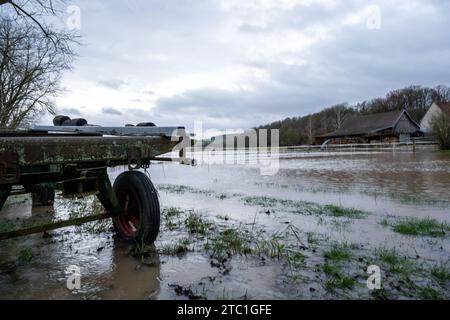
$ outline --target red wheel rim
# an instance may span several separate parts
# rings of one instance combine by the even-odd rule
[[[135,237],[138,232],[140,221],[140,214],[139,216],[140,208],[138,198],[135,192],[129,188],[123,187],[118,191],[117,196],[120,205],[122,209],[122,214],[114,218],[117,226],[120,229],[121,233],[127,237]]]

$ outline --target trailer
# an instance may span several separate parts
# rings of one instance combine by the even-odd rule
[[[35,126],[27,130],[0,130],[0,211],[15,186],[22,186],[25,191],[33,194],[33,200],[45,205],[53,203],[55,189],[61,191],[63,197],[78,198],[95,194],[105,209],[104,213],[71,219],[0,233],[0,240],[42,232],[73,225],[79,225],[87,222],[111,218],[116,232],[122,238],[142,244],[150,244],[154,242],[159,232],[160,222],[160,207],[157,192],[149,177],[141,169],[148,169],[152,161],[173,161],[188,165],[195,165],[195,161],[186,157],[186,147],[190,145],[190,139],[183,127],[157,127],[150,123],[137,126],[113,127],[90,126],[85,123],[81,126],[77,125],[77,121],[68,122],[66,117],[56,117],[54,121],[55,126]],[[121,166],[129,169],[117,176],[112,186],[106,168]],[[177,150],[177,158],[160,156]]]

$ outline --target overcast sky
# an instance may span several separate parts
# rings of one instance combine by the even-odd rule
[[[341,102],[351,103],[384,95],[389,90],[411,85],[427,85],[450,84],[450,1],[444,0],[384,0],[380,1],[336,0],[132,0],[122,1],[79,0],[72,3],[80,7],[81,29],[84,44],[72,71],[64,76],[63,85],[67,90],[57,101],[58,111],[74,117],[85,116],[91,123],[120,125],[151,120],[158,125],[184,125],[192,128],[194,120],[201,120],[206,128],[246,128],[278,120],[288,116],[302,116]],[[45,117],[42,122],[51,121]]]

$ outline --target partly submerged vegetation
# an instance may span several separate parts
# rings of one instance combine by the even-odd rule
[[[440,222],[435,219],[429,218],[402,217],[404,218],[385,218],[379,223],[382,225],[391,227],[393,231],[401,234],[415,236],[442,237],[447,237],[450,233],[450,225],[445,222]]]
[[[165,184],[157,186],[159,189],[166,192],[181,194],[186,193],[201,194],[207,196],[214,196],[221,200],[236,198],[243,202],[245,205],[261,207],[261,208],[266,209],[282,208],[298,214],[313,215],[322,215],[340,218],[361,219],[367,217],[369,213],[353,208],[349,208],[333,205],[320,205],[312,202],[300,201],[263,196],[244,196],[240,194],[215,193],[214,191],[195,188],[193,187],[181,185],[172,185]]]
[[[288,222],[278,229],[268,229],[255,221],[247,223],[235,219],[231,212],[211,214],[211,212],[165,206],[162,210],[161,235],[154,248],[136,244],[130,254],[140,266],[152,267],[160,265],[159,259],[188,259],[193,255],[202,255],[212,267],[204,279],[187,278],[189,283],[171,283],[170,289],[174,294],[194,299],[251,297],[246,290],[236,294],[226,287],[227,279],[239,277],[238,264],[246,263],[253,268],[260,266],[276,266],[279,273],[277,277],[290,298],[303,298],[309,294],[314,297],[376,299],[416,298],[421,299],[434,299],[449,298],[450,272],[448,262],[432,263],[420,260],[415,256],[394,248],[365,246],[334,237],[330,234],[301,229]],[[166,192],[191,192],[214,198],[218,201],[237,201],[247,207],[259,207],[258,212],[264,216],[267,210],[303,214],[320,226],[326,222],[347,224],[352,219],[363,219],[370,214],[354,209],[330,205],[319,205],[314,203],[267,197],[249,196],[209,192],[190,188],[166,188]],[[380,223],[397,233],[428,236],[442,238],[448,233],[448,225],[432,219],[413,219],[386,217]],[[378,265],[382,272],[382,286],[380,290],[368,290],[366,284],[368,275],[366,271],[369,265]],[[97,201],[79,201],[67,214],[77,216],[97,212],[99,208]],[[17,261],[0,268],[0,272],[34,261],[35,252],[24,250],[17,255]],[[80,232],[88,231],[94,235],[105,233],[110,234],[110,226],[92,222],[88,228],[75,227],[73,231]],[[66,241],[71,237],[62,233],[50,241]],[[345,235],[346,229],[333,231]]]
[[[304,232],[290,224],[280,232],[270,233],[254,224],[247,225],[231,220],[226,221],[222,219],[212,220],[191,210],[171,209],[179,219],[178,230],[182,238],[163,244],[158,250],[161,254],[179,256],[193,252],[206,254],[211,261],[211,267],[217,268],[220,277],[231,274],[234,266],[233,260],[260,260],[264,264],[279,264],[286,270],[283,276],[289,289],[296,293],[296,287],[319,281],[319,288],[310,285],[310,292],[323,291],[321,294],[336,298],[363,297],[379,299],[402,297],[424,299],[438,299],[448,296],[449,274],[448,264],[427,265],[417,263],[417,259],[397,250],[382,247],[372,250],[353,243],[335,241],[314,232]],[[366,268],[372,264],[380,266],[383,275],[381,290],[369,291],[366,286],[367,273]],[[214,291],[214,284],[218,281],[216,276],[210,282],[200,281],[202,287],[194,283],[188,289],[196,293],[205,291],[205,286],[211,286],[206,291]],[[431,277],[431,281],[421,281],[427,277]],[[316,259],[320,256],[324,259],[320,262]],[[204,299],[209,296],[201,295]]]

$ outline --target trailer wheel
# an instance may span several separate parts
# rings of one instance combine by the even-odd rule
[[[156,239],[159,232],[160,224],[160,207],[157,192],[149,178],[144,173],[136,171],[129,171],[120,174],[114,182],[113,189],[116,196],[122,209],[122,213],[118,216],[113,218],[113,222],[116,232],[123,238],[127,240],[136,241],[140,244],[152,244]]]

